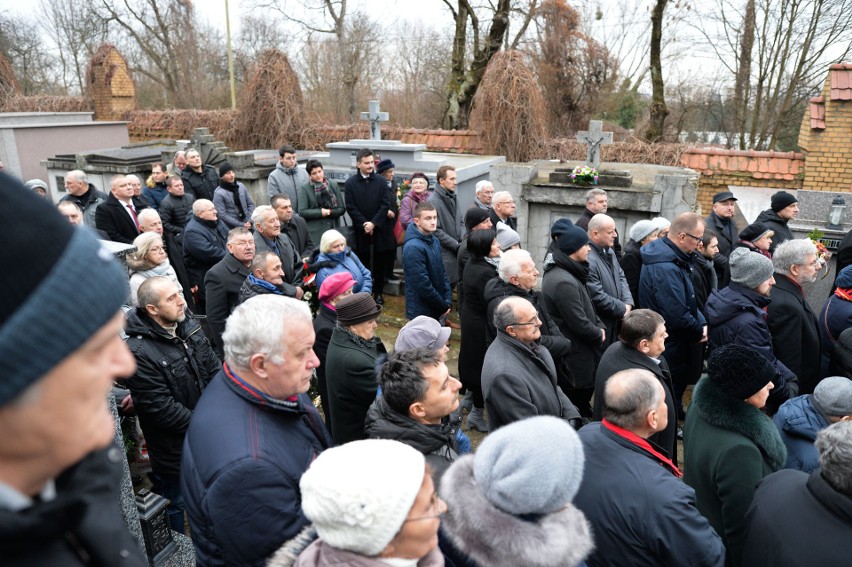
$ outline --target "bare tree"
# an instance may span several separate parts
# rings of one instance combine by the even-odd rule
[[[789,135],[783,133],[790,122],[798,123],[807,98],[817,92],[830,63],[845,59],[852,50],[852,0],[763,0],[759,3],[748,0],[718,0],[696,22],[696,26],[729,74],[738,118],[736,143],[742,148],[774,149],[785,135],[784,146],[790,146]]]
[[[40,16],[38,20],[40,27],[51,39],[55,45],[53,52],[61,68],[60,76],[63,82],[67,94],[82,94],[85,88],[84,82],[86,65],[93,54],[107,40],[109,32],[108,22],[99,15],[96,9],[96,0],[41,0],[39,6]]]
[[[666,106],[664,91],[664,81],[662,71],[661,51],[663,19],[668,0],[655,0],[651,18],[652,26],[650,48],[650,71],[652,86],[652,98],[650,110],[650,122],[645,134],[645,139],[651,142],[661,141],[664,135],[665,121],[669,112]]]
[[[10,62],[15,73],[20,90],[20,94],[27,95],[40,94],[51,91],[55,86],[55,74],[51,55],[45,48],[39,36],[39,29],[35,24],[25,21],[22,17],[5,15],[0,16],[0,51]]]

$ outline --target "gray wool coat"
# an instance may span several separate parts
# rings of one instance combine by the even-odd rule
[[[590,243],[591,249],[589,256],[589,278],[586,285],[596,312],[606,327],[606,347],[617,340],[620,323],[626,312],[626,305],[635,305],[627,279],[612,249],[602,249]]]
[[[465,229],[463,221],[463,213],[457,199],[457,193],[448,191],[438,185],[428,200],[435,206],[438,217],[437,229],[434,234],[441,244],[442,259],[447,277],[452,285],[459,281],[458,262],[457,257],[460,243],[465,234]]]

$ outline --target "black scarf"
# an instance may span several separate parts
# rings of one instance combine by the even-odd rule
[[[239,185],[236,183],[229,183],[223,180],[220,180],[220,186],[224,189],[230,191],[232,194],[235,205],[238,210],[238,218],[242,221],[246,221],[246,214],[241,201],[239,193]]]
[[[573,275],[584,284],[587,282],[589,274],[589,262],[579,262],[569,257],[568,255],[554,247],[552,247],[552,255],[554,263],[561,268]]]

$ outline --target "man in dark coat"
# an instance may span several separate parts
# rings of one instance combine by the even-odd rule
[[[509,226],[513,230],[517,231],[517,218],[514,216],[516,208],[516,204],[512,195],[507,191],[499,191],[493,194],[492,201],[492,205],[489,214],[492,225],[496,227],[499,221]]]
[[[159,211],[163,224],[164,229],[174,236],[179,244],[183,245],[183,233],[187,223],[192,216],[192,206],[195,200],[194,196],[185,192],[183,184],[183,180],[179,177],[170,177],[167,181],[168,190],[169,194],[161,201]]]
[[[435,234],[441,245],[444,269],[451,287],[455,287],[459,277],[457,260],[460,244],[465,232],[463,220],[463,212],[459,204],[456,191],[457,185],[457,174],[455,168],[451,166],[440,166],[436,174],[437,184],[435,190],[429,198],[429,202],[433,204],[437,212],[438,219]]]
[[[293,244],[300,259],[308,258],[315,248],[315,243],[312,241],[306,220],[300,216],[295,214],[292,203],[287,195],[274,195],[270,201],[270,205],[276,213],[280,222],[281,228],[281,232],[287,236]]]
[[[285,296],[282,285],[284,274],[280,259],[273,251],[256,252],[249,268],[250,272],[240,288],[238,302],[242,303],[257,295],[271,294]]]
[[[770,414],[774,413],[782,402],[799,394],[798,377],[778,358],[773,348],[771,334],[765,319],[764,309],[771,303],[770,290],[775,283],[772,261],[766,257],[743,248],[736,248],[730,256],[731,284],[721,291],[713,291],[706,305],[708,321],[710,328],[708,350],[708,357],[717,349],[723,346],[733,344],[750,347],[764,356],[775,369],[774,387],[771,393],[767,407]]]
[[[800,394],[812,393],[820,377],[820,339],[816,316],[811,309],[804,295],[803,284],[814,282],[821,266],[818,259],[816,246],[808,239],[794,239],[786,242],[777,247],[772,260],[777,280],[770,293],[771,301],[767,308],[766,322],[772,337],[773,350],[780,361],[798,377]]]
[[[850,230],[842,239],[838,247],[836,254],[836,274],[835,279],[838,277],[845,267],[852,265],[852,230]],[[835,281],[835,288],[837,285]]]
[[[307,392],[318,361],[312,350],[314,339],[310,310],[304,302],[284,297],[262,294],[240,305],[231,316],[224,338],[225,366],[211,381],[195,409],[184,443],[181,471],[181,486],[185,500],[198,564],[208,566],[241,565],[262,567],[273,552],[309,523],[302,512],[299,479],[321,452],[333,444]]]
[[[449,313],[452,305],[452,291],[444,269],[440,243],[434,233],[437,227],[437,212],[431,202],[423,202],[415,207],[413,220],[408,226],[403,252],[403,267],[406,281],[405,294],[406,318],[410,320],[420,315],[425,315],[438,320]]]
[[[333,332],[329,345],[326,360],[326,377],[331,415],[333,439],[339,445],[350,441],[367,438],[364,429],[367,412],[377,395],[376,364],[379,357],[386,354],[386,350],[380,338],[374,334],[381,309],[367,292],[360,292],[344,298],[337,304],[338,323]]]
[[[740,564],[773,567],[800,565],[843,565],[849,562],[848,543],[852,535],[852,422],[846,421],[835,424],[819,433],[816,441],[821,468],[809,475],[801,471],[782,470],[768,476],[760,482],[746,516],[745,539]]]
[[[0,230],[4,244],[0,257],[4,269],[0,285],[0,355],[5,373],[0,385],[0,529],[0,563],[17,566],[51,566],[116,565],[139,567],[147,565],[143,551],[122,517],[120,509],[123,451],[113,445],[115,426],[108,402],[113,383],[133,373],[135,366],[132,355],[120,337],[124,321],[119,310],[127,294],[127,271],[105,251],[90,230],[79,229],[58,214],[51,204],[23,186],[19,180],[0,173],[3,206],[0,210]],[[69,294],[69,285],[73,286],[73,299]]]
[[[592,417],[596,422],[603,418],[605,386],[610,377],[623,370],[638,369],[650,371],[664,387],[666,405],[668,409],[668,425],[648,438],[663,449],[677,466],[677,455],[676,438],[677,422],[670,371],[662,354],[665,349],[666,330],[664,321],[660,315],[650,310],[641,309],[633,311],[625,317],[619,339],[604,352],[597,369],[595,381],[595,400]]]
[[[719,253],[712,258],[717,277],[719,290],[728,285],[730,278],[728,259],[733,248],[738,240],[738,230],[733,219],[737,200],[731,191],[723,191],[714,195],[711,213],[704,219],[706,228],[713,231],[718,239]]]
[[[96,188],[93,184],[89,183],[88,178],[85,172],[81,170],[72,170],[67,173],[65,179],[65,187],[67,194],[59,202],[69,201],[75,203],[80,208],[83,213],[83,222],[88,226],[92,228],[96,228],[96,219],[95,217],[98,206],[106,201],[107,195]]]
[[[128,178],[122,175],[116,175],[111,178],[111,191],[105,202],[99,205],[95,214],[96,227],[106,233],[112,241],[132,244],[134,239],[140,234],[138,218],[138,212],[148,206],[133,195],[133,188],[128,181]]]
[[[603,323],[595,312],[586,284],[588,277],[588,258],[590,251],[587,233],[567,219],[561,219],[555,222],[551,230],[553,239],[545,259],[542,292],[545,305],[563,335],[571,341],[572,349],[567,359],[572,375],[568,389],[573,402],[577,404],[583,417],[592,416],[590,401],[594,392],[594,380],[596,367],[601,355],[606,335]]]
[[[255,242],[250,232],[243,228],[236,228],[228,232],[227,252],[226,256],[210,269],[205,276],[205,287],[207,295],[207,318],[213,338],[214,349],[220,358],[224,357],[222,336],[227,318],[239,303],[240,291],[244,282],[250,274],[249,267],[255,255]]]
[[[555,364],[550,352],[540,344],[542,322],[538,316],[535,306],[525,298],[512,296],[501,300],[495,311],[494,319],[498,329],[497,337],[487,350],[482,369],[482,389],[488,414],[491,432],[512,422],[539,415],[549,415],[566,420],[576,427],[581,423],[580,413],[567,397],[558,384]]]
[[[374,401],[368,410],[365,427],[367,437],[373,439],[392,439],[411,446],[424,454],[433,474],[436,487],[443,473],[458,457],[459,446],[456,438],[461,418],[451,420],[450,415],[460,405],[457,394],[462,384],[450,374],[441,357],[441,353],[427,348],[417,348],[412,350],[393,353],[378,371],[382,395]]]
[[[284,272],[283,287],[285,295],[301,299],[304,293],[301,287],[303,276],[303,264],[294,245],[287,235],[281,232],[279,217],[271,206],[264,205],[256,208],[252,218],[255,227],[254,238],[256,252],[273,251],[280,260]]]
[[[608,201],[606,191],[599,188],[593,188],[587,192],[585,196],[586,206],[583,212],[574,224],[587,232],[589,222],[594,215],[599,214],[605,214],[608,209]],[[617,258],[621,260],[622,250],[617,232],[612,247]]]
[[[763,225],[774,232],[769,250],[773,254],[777,246],[786,241],[792,239],[792,234],[788,226],[788,222],[794,219],[798,216],[799,210],[798,201],[796,197],[791,194],[784,191],[779,191],[771,196],[771,207],[759,214],[755,222]]]
[[[228,235],[228,230],[223,222],[219,221],[216,209],[212,201],[205,199],[198,199],[193,204],[193,215],[187,224],[184,232],[183,251],[184,260],[188,271],[192,287],[196,289],[197,306],[200,313],[205,313],[206,305],[206,298],[204,286],[205,276],[208,270],[228,254],[226,246]]]
[[[589,423],[578,432],[584,448],[585,462],[583,480],[573,503],[586,515],[595,535],[595,549],[587,559],[589,567],[616,565],[644,566],[669,565],[721,566],[725,564],[725,550],[720,537],[697,509],[695,492],[681,480],[682,472],[649,438],[666,427],[669,415],[663,385],[648,370],[632,369],[617,373],[608,380],[604,392],[603,422]]]
[[[204,388],[222,366],[196,320],[186,317],[186,303],[176,285],[166,277],[156,276],[143,281],[138,290],[139,307],[128,312],[125,332],[128,336],[127,342],[137,362],[136,372],[127,381],[136,413],[145,436],[151,462],[153,490],[169,500],[169,516],[171,529],[181,533],[185,532],[184,503],[179,482],[181,452],[185,435],[194,409]]]
[[[374,172],[375,163],[373,152],[368,149],[361,149],[356,156],[357,172],[348,178],[344,185],[346,209],[352,220],[355,242],[350,244],[363,265],[370,271],[374,279],[373,294],[378,304],[383,304],[383,290],[386,274],[377,266],[386,266],[389,260],[387,256],[393,256],[396,246],[393,231],[393,223],[389,221],[387,213],[390,208],[390,197],[386,181]]]
[[[614,219],[604,214],[597,214],[590,221],[587,229],[591,251],[588,258],[589,266],[589,277],[586,285],[598,316],[605,323],[606,335],[604,346],[608,346],[617,340],[621,320],[630,312],[635,304],[625,275],[612,248],[617,234]]]
[[[640,277],[640,294],[639,303],[645,308],[651,309],[663,316],[669,336],[666,341],[666,357],[671,370],[674,388],[675,403],[679,418],[683,417],[682,397],[690,381],[691,369],[695,367],[696,343],[707,341],[707,322],[698,307],[691,277],[691,256],[701,241],[704,230],[704,221],[696,213],[683,213],[674,220],[667,235],[648,244],[639,250],[644,261]]]
[[[206,199],[213,201],[215,189],[219,186],[219,176],[215,168],[202,162],[201,156],[197,150],[191,149],[186,152],[187,166],[183,171],[181,175],[186,191],[190,193],[197,199]]]

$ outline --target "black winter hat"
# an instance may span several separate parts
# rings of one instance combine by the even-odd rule
[[[376,174],[380,174],[390,169],[395,169],[395,164],[389,159],[380,160],[376,166]]]
[[[752,223],[742,230],[739,234],[739,239],[749,242],[754,242],[758,240],[769,232],[773,232],[768,227],[761,223]]]
[[[228,162],[223,162],[219,167],[219,177],[221,178],[227,173],[231,171],[235,171],[235,168]]]
[[[732,397],[741,400],[745,400],[759,391],[777,376],[775,369],[765,357],[753,348],[736,344],[727,344],[714,350],[708,360],[708,374],[711,381]]]
[[[556,221],[551,229],[551,236],[555,241],[560,251],[568,255],[572,254],[589,242],[588,236],[587,232],[573,224],[570,220],[562,218]]]
[[[487,210],[479,208],[478,206],[474,206],[466,211],[464,218],[464,223],[469,233],[473,228],[485,220],[489,218],[489,213]]]
[[[337,315],[340,324],[346,326],[353,325],[376,319],[377,319],[382,310],[382,306],[376,304],[371,295],[365,292],[362,292],[353,294],[342,299],[336,306]]]
[[[798,202],[798,199],[791,194],[784,191],[779,191],[771,196],[771,210],[777,213],[792,204]]]

